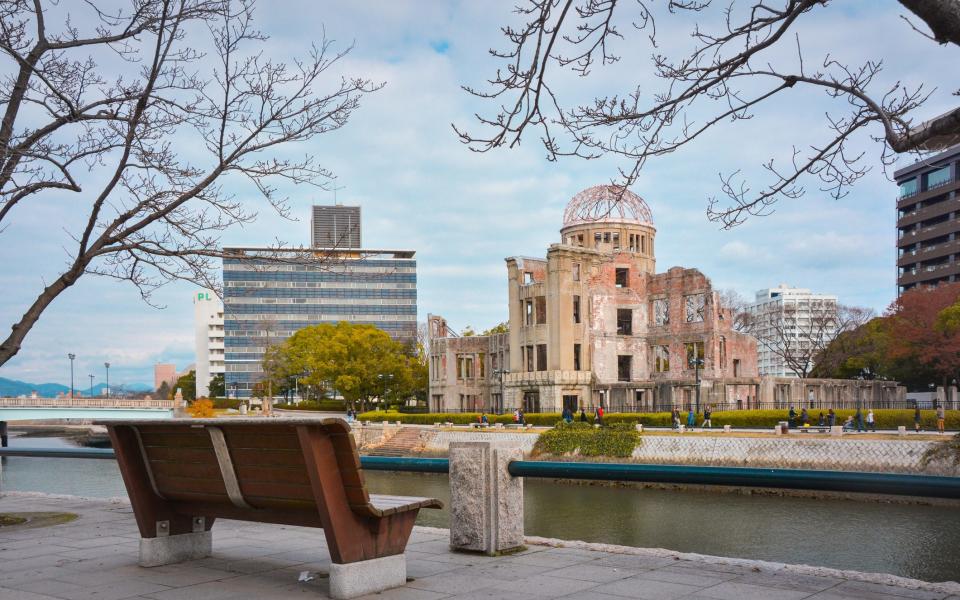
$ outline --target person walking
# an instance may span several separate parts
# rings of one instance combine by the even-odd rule
[[[825,419],[824,414],[821,410],[819,413],[818,420],[818,426],[822,427],[825,426]]]
[[[712,428],[712,422],[711,418],[712,414],[712,409],[708,404],[704,409],[704,418],[703,422],[701,426],[703,428]]]
[[[602,425],[603,421],[604,411],[602,405],[598,405],[595,414],[595,423]]]
[[[588,422],[588,420],[584,408],[581,408],[579,420],[584,423]]]
[[[808,426],[809,424],[809,414],[806,408],[803,408],[801,412],[800,420],[800,424],[803,426]]]
[[[937,428],[939,434],[943,434],[945,429],[945,412],[943,404],[937,404],[936,412],[937,420]]]
[[[679,410],[677,408],[673,408],[672,417],[673,429],[678,430],[681,424],[681,419]]]
[[[514,423],[519,424],[520,422],[520,410],[519,408],[514,410],[513,419]]]
[[[796,425],[795,423],[797,414],[793,406],[790,406],[788,414],[788,426],[793,429]]]
[[[866,417],[866,421],[867,429],[871,430],[876,433],[875,416],[873,410],[869,409]]]
[[[915,400],[914,422],[915,426],[915,432],[918,433],[921,431],[921,425],[922,417],[918,402]]]
[[[689,410],[687,418],[687,428],[692,430],[695,425],[696,414],[692,406]]]
[[[565,423],[571,423],[573,419],[573,416],[571,411],[568,407],[564,407],[562,414],[562,418]]]
[[[831,408],[829,409],[828,410],[828,424],[831,428],[832,427],[836,425],[836,415],[835,411]]]
[[[865,431],[862,409],[858,407],[855,414],[857,428],[857,432]]]
[[[526,424],[525,419],[525,415],[524,411],[521,409],[517,412],[519,412],[519,424],[523,426],[527,425]]]

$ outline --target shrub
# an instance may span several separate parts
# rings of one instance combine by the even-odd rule
[[[186,409],[191,416],[195,418],[209,418],[214,416],[214,405],[211,400],[203,398],[193,401]]]
[[[240,405],[243,401],[241,399],[221,398],[213,398],[212,403],[213,407],[217,409],[238,409]]]
[[[932,462],[942,461],[952,463],[953,467],[960,466],[960,434],[957,434],[948,439],[943,440],[928,448],[922,456],[919,464],[922,468],[926,468]]]
[[[561,421],[552,429],[540,435],[534,447],[534,452],[560,455],[578,450],[582,456],[630,457],[640,438],[633,426],[625,423],[620,423],[607,427],[596,428],[588,423],[575,422],[568,424]]]
[[[314,400],[306,400],[299,403],[279,403],[274,405],[275,408],[286,410],[320,411],[327,412],[346,412],[346,402],[334,400],[324,400],[320,401]]]

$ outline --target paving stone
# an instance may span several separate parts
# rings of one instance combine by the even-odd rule
[[[462,574],[453,575],[449,572],[417,579],[408,583],[408,587],[438,592],[444,592],[449,594],[460,593],[494,586],[501,583],[486,577]]]
[[[596,582],[560,578],[543,575],[538,575],[509,582],[499,582],[496,588],[514,593],[519,592],[524,594],[528,597],[534,597],[553,598],[574,592],[592,588],[596,586]]]
[[[874,583],[858,581],[845,581],[832,588],[830,591],[840,594],[848,594],[853,598],[859,598],[858,593],[867,593],[882,594],[922,600],[940,600],[946,595],[932,592],[885,585]]]
[[[618,596],[630,598],[654,600],[669,600],[686,596],[703,589],[698,586],[669,582],[640,579],[633,577],[601,585],[593,589],[598,592]]]
[[[56,597],[13,589],[5,587],[0,587],[0,597],[4,600],[61,600]]]
[[[700,598],[712,598],[720,600],[792,600],[809,597],[811,593],[807,591],[800,591],[732,582],[725,582],[700,590],[696,596]]]
[[[622,567],[604,566],[596,563],[600,561],[594,561],[588,565],[576,565],[548,572],[545,575],[569,579],[604,583],[621,579],[632,577],[638,574],[638,570]]]

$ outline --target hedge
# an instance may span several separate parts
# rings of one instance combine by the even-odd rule
[[[556,455],[560,455],[578,450],[581,456],[630,457],[641,437],[632,425],[624,423],[617,423],[608,427],[596,428],[589,423],[575,422],[568,424],[561,421],[552,429],[541,434],[534,447],[534,454],[546,453]]]
[[[378,422],[382,421],[401,422],[409,424],[426,424],[443,423],[466,424],[479,422],[480,413],[429,413],[409,414],[390,411],[370,411],[358,415],[358,420]],[[778,422],[787,420],[788,410],[736,410],[732,411],[720,411],[712,413],[712,423],[715,428],[730,425],[735,428],[773,428]],[[671,415],[667,412],[652,413],[608,413],[603,417],[604,424],[626,423],[631,424],[641,423],[647,426],[671,427]],[[914,410],[886,409],[874,409],[876,424],[878,429],[895,429],[901,424],[912,430]],[[562,419],[559,413],[530,413],[525,415],[525,423],[543,426],[552,426]],[[946,429],[960,430],[960,410],[948,410],[946,414]],[[926,430],[936,429],[936,414],[934,410],[922,410],[922,427]],[[487,414],[490,423],[513,423],[513,414],[500,415]],[[837,417],[836,424],[841,426],[847,415],[855,415],[855,409],[835,410]],[[816,424],[819,410],[809,412],[811,424]],[[593,413],[588,413],[589,423],[593,423]],[[686,424],[686,413],[682,413],[682,422]],[[703,419],[701,413],[697,419],[698,426]],[[863,411],[865,420],[867,411]]]
[[[313,411],[336,412],[346,412],[346,406],[343,401],[331,400],[316,401],[314,400],[305,400],[298,404],[294,403],[288,404],[274,404],[274,408],[286,410],[302,410]]]

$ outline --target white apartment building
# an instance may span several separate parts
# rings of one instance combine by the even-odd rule
[[[224,307],[222,301],[212,291],[201,291],[193,294],[195,335],[196,375],[196,394],[197,398],[209,395],[209,385],[211,378],[217,374],[223,374],[225,370],[224,363]]]
[[[812,360],[819,349],[825,346],[836,335],[838,326],[837,297],[833,295],[812,293],[809,289],[797,288],[781,283],[776,287],[757,291],[755,301],[745,308],[749,317],[747,332],[758,339],[758,371],[761,376],[798,377],[798,370],[809,370],[813,368]]]

